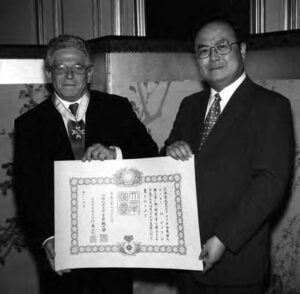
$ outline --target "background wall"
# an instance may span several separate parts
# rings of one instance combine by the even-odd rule
[[[262,33],[275,31],[288,30],[300,28],[300,0],[206,0],[202,1],[196,0],[191,0],[187,2],[180,0],[165,0],[161,1],[153,0],[14,0],[6,1],[2,0],[0,4],[0,44],[45,44],[53,37],[63,33],[70,33],[79,35],[86,39],[93,39],[109,35],[146,36],[153,38],[178,39],[192,40],[195,32],[201,22],[214,15],[228,15],[247,33]]]
[[[190,1],[166,0],[160,1],[146,0],[146,17],[147,29],[146,27],[147,36],[158,38],[176,38],[188,40],[192,40],[195,34],[195,30],[198,28],[200,23],[213,15],[224,15],[231,16],[244,29],[246,33],[250,32],[250,0],[211,0],[207,1],[191,0]]]
[[[145,27],[144,0],[39,0],[16,0],[4,1],[0,1],[0,44],[45,44],[53,37],[63,33],[73,34],[78,35],[85,39],[92,39],[109,35],[132,35],[141,36],[145,35]]]
[[[296,29],[300,27],[300,20],[299,16],[300,10],[300,0],[265,0],[264,15],[265,13],[265,28],[264,32],[268,32],[279,31],[290,29]]]
[[[11,0],[9,1],[0,1],[0,44],[37,44],[37,26],[35,12],[35,0]]]

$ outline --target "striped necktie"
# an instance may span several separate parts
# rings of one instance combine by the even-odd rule
[[[220,93],[216,93],[214,97],[214,100],[205,119],[202,134],[199,150],[201,150],[201,149],[206,141],[208,136],[216,122],[221,112],[220,105],[221,98],[219,94]]]

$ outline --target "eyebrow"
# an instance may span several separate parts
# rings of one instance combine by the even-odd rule
[[[219,40],[214,44],[215,47],[215,45],[223,42],[226,41],[230,43],[233,42],[238,42],[236,41],[229,41],[228,39],[224,38]],[[211,47],[210,45],[200,44],[196,46],[195,49],[199,49],[205,47]]]
[[[197,45],[196,48],[197,49],[199,49],[205,47],[211,47],[209,45],[199,44],[201,45]]]

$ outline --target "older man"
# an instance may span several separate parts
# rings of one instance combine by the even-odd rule
[[[195,164],[200,230],[203,247],[200,257],[205,263],[204,273],[182,273],[181,293],[258,294],[263,292],[264,279],[268,273],[269,261],[269,223],[271,215],[286,194],[292,171],[294,152],[294,139],[290,101],[279,94],[254,84],[244,72],[244,64],[246,53],[246,45],[240,37],[239,31],[228,21],[215,19],[203,25],[198,32],[195,39],[195,53],[201,76],[208,86],[204,91],[190,96],[183,100],[169,137],[166,141],[164,149],[167,155],[179,160],[185,160],[195,153]]]
[[[37,261],[41,266],[43,293],[118,293],[132,293],[132,281],[128,271],[108,269],[102,270],[76,270],[71,273],[58,276],[43,262],[47,257],[50,265],[54,270],[54,257],[55,253],[53,236],[54,232],[54,195],[53,164],[55,160],[101,160],[123,158],[135,158],[157,156],[157,146],[147,132],[144,126],[135,115],[128,100],[117,96],[88,90],[88,86],[93,73],[93,62],[92,57],[85,43],[81,38],[70,35],[62,35],[50,41],[47,51],[46,62],[46,73],[52,83],[53,89],[53,96],[15,120],[15,185],[19,214],[29,242],[34,253],[38,255]],[[43,244],[46,254],[40,253],[39,249]]]

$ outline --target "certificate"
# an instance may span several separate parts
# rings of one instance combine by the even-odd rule
[[[194,157],[186,161],[175,160],[169,157],[152,158],[127,160],[114,160],[85,162],[77,161],[55,161],[55,266],[56,270],[71,268],[119,267],[130,268],[167,268],[193,270],[203,270],[203,265],[199,258],[201,247],[198,219],[194,164]]]

